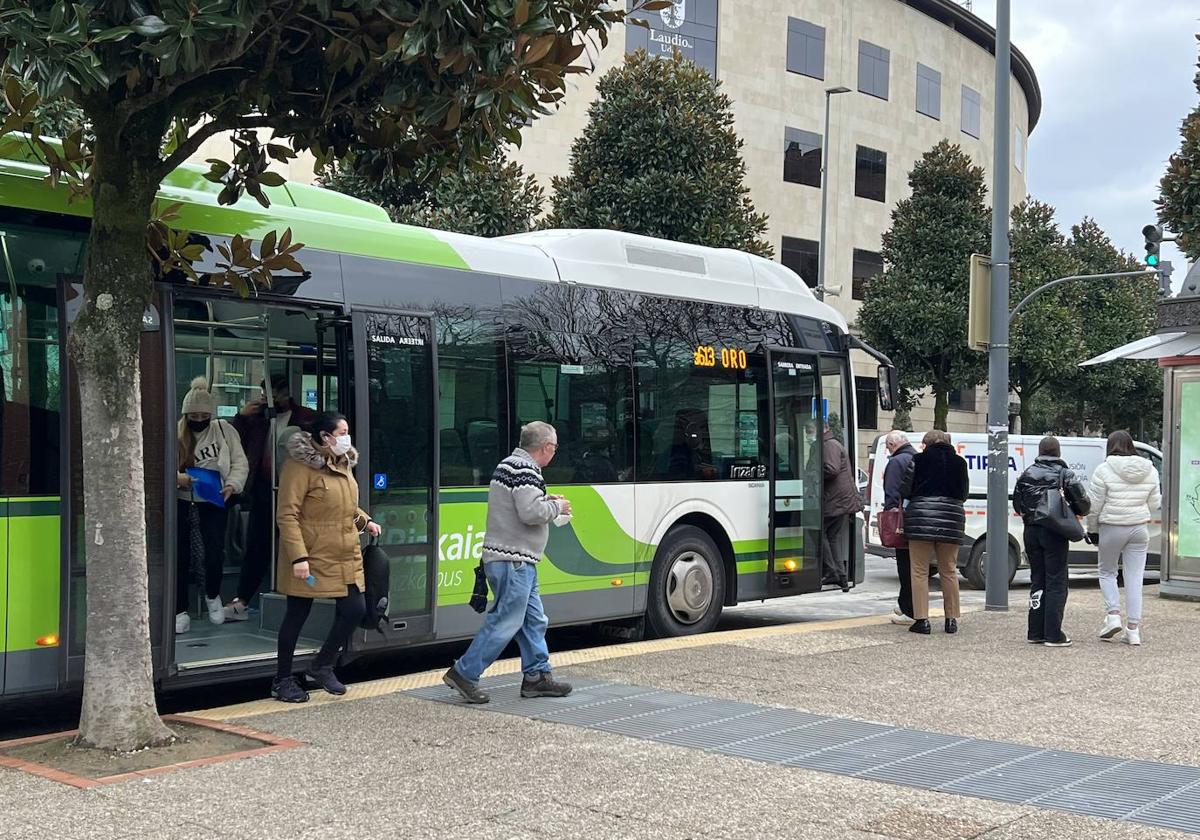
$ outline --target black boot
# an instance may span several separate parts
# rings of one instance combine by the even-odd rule
[[[564,697],[570,694],[572,690],[572,685],[554,680],[550,672],[543,672],[535,679],[531,679],[527,676],[523,678],[520,690],[520,696],[524,698],[545,697]]]
[[[320,666],[310,665],[305,672],[305,677],[316,683],[328,693],[339,696],[346,694],[346,686],[335,676],[332,666]]]
[[[958,623],[956,618],[945,618],[945,633],[950,634],[954,634],[958,632]]]
[[[448,686],[456,690],[466,702],[474,704],[484,704],[489,702],[490,696],[479,688],[477,683],[470,682],[458,672],[452,665],[443,677],[443,682]]]
[[[931,626],[928,619],[918,619],[908,628],[910,632],[926,635],[931,635]]]

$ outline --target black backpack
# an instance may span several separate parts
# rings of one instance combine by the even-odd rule
[[[384,633],[387,627],[390,586],[390,560],[387,554],[377,543],[377,538],[372,538],[369,545],[363,550],[363,559],[366,609],[360,625],[363,629]]]

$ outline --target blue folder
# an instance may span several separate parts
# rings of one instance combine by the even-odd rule
[[[223,487],[219,472],[210,468],[186,468],[186,472],[192,479],[192,490],[194,498],[213,504],[221,508],[225,508],[225,501],[222,492]]]

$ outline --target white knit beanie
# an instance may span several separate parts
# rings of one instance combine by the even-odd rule
[[[184,397],[182,405],[182,413],[185,415],[193,413],[206,413],[210,415],[216,415],[217,400],[208,389],[208,383],[205,377],[201,376],[192,380],[190,389]]]

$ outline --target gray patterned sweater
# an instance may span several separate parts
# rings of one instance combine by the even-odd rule
[[[550,522],[560,515],[561,510],[558,501],[547,498],[545,484],[540,468],[525,449],[517,448],[497,465],[489,485],[487,522],[482,557],[483,562],[539,562],[548,540]]]

